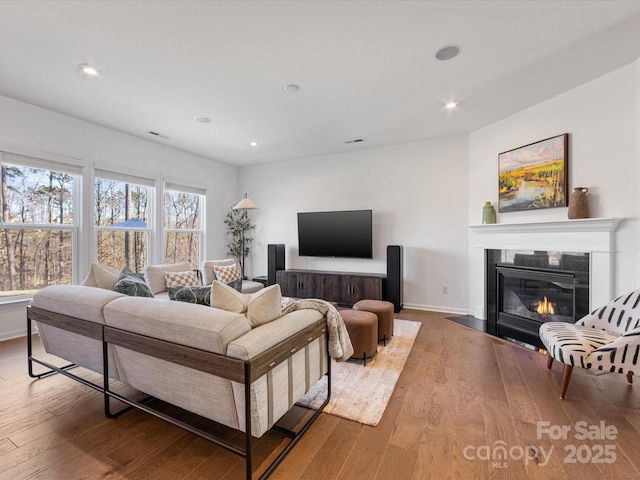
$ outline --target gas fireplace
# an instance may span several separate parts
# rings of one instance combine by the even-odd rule
[[[537,347],[541,347],[538,331],[541,324],[548,321],[573,323],[587,313],[589,308],[589,254],[540,251],[529,252],[502,250],[487,250],[487,275],[489,313],[487,329],[489,333],[502,337],[516,340]]]

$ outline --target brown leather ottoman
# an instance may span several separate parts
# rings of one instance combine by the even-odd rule
[[[394,323],[394,306],[391,302],[376,300],[360,300],[352,306],[354,310],[370,312],[376,314],[378,321],[378,341],[383,341],[385,346],[387,340],[390,340],[393,335]]]
[[[369,312],[353,310],[341,310],[340,312],[350,337],[354,352],[351,358],[362,358],[366,367],[366,360],[374,355],[377,351],[377,344],[378,320],[376,315]]]

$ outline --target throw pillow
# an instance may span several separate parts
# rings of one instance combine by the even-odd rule
[[[217,308],[236,313],[245,314],[253,328],[272,321],[281,316],[282,308],[282,301],[280,285],[276,284],[249,295],[240,293],[231,287],[217,280],[212,283],[211,298],[211,306]]]
[[[282,299],[280,285],[275,284],[250,295],[250,299],[247,308],[247,316],[253,328],[270,322],[280,317],[282,313]]]
[[[180,301],[185,302],[210,306],[211,304],[211,293],[212,287],[208,285],[206,286],[182,286],[168,287],[168,292],[170,300]]]
[[[120,273],[117,269],[107,265],[95,263],[92,263],[88,274],[82,282],[82,285],[89,286],[111,290],[112,291]]]
[[[211,306],[217,308],[231,312],[244,314],[246,311],[250,296],[239,292],[235,289],[219,281],[214,280],[211,286]]]
[[[237,278],[237,279],[224,283],[239,292],[242,293],[242,288],[243,282],[242,278]]]
[[[164,272],[165,281],[167,288],[173,287],[186,286],[199,286],[200,282],[197,275],[195,271],[191,270],[183,272]]]
[[[181,263],[154,265],[148,265],[145,269],[145,278],[148,285],[154,295],[166,290],[166,285],[164,275],[165,272],[184,272],[192,269],[190,262],[179,262]]]
[[[148,285],[139,275],[132,271],[127,267],[125,267],[120,274],[114,286],[114,291],[131,296],[150,297],[154,296]]]
[[[227,266],[222,266],[214,265],[213,268],[217,280],[221,282],[227,283],[242,277],[240,271],[237,266],[234,264]]]

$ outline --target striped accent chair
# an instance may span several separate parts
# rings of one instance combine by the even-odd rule
[[[540,338],[547,351],[547,366],[550,370],[555,359],[563,363],[564,368],[561,386],[560,398],[564,399],[574,365],[589,370],[626,374],[628,383],[632,384],[632,377],[636,371],[640,372],[640,289],[619,297],[580,319],[574,324],[562,322],[546,322],[539,329]]]

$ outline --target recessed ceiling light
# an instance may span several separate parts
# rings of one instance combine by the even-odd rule
[[[459,104],[459,102],[455,101],[450,101],[446,103],[445,103],[444,107],[450,110],[456,108]]]
[[[300,88],[298,85],[294,84],[289,84],[284,87],[284,91],[287,93],[294,93],[298,92]]]
[[[84,63],[79,65],[80,69],[86,74],[92,76],[96,76],[98,75],[98,71],[96,67],[89,64]]]
[[[195,118],[194,116],[194,121],[201,123],[210,123],[210,118],[202,116],[196,116]]]
[[[250,142],[249,141],[249,145],[253,148],[257,148],[259,146],[259,142],[255,140],[254,140]]]
[[[460,52],[460,48],[454,45],[450,45],[444,47],[440,49],[436,52],[435,56],[438,60],[445,61],[452,59],[457,56]]]

